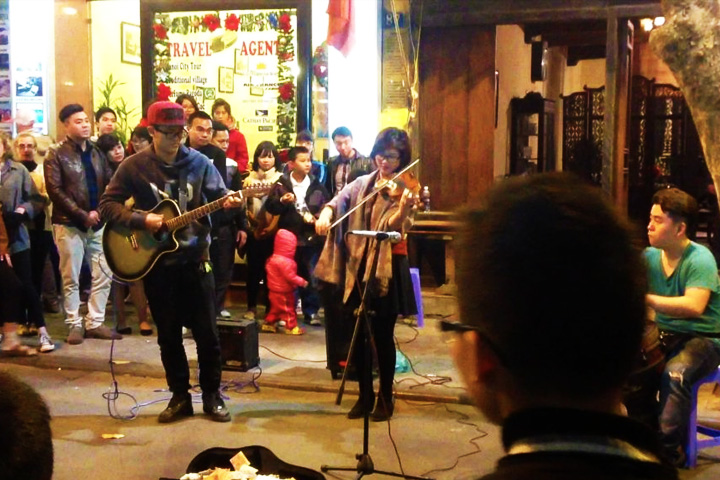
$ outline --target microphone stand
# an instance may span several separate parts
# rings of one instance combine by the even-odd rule
[[[336,404],[340,405],[348,372],[353,355],[354,348],[360,332],[361,324],[363,328],[364,355],[362,369],[359,373],[367,386],[373,391],[372,376],[372,363],[371,350],[376,353],[376,346],[372,334],[370,318],[376,312],[368,311],[367,307],[369,287],[374,280],[377,270],[381,241],[388,239],[375,238],[375,252],[368,280],[364,286],[359,307],[354,312],[356,316],[354,331],[341,383],[336,400]],[[425,477],[413,476],[395,472],[376,470],[369,452],[369,422],[370,412],[369,408],[363,408],[363,452],[355,455],[358,461],[356,467],[345,467],[321,465],[321,472],[338,471],[357,471],[356,480],[360,480],[364,475],[378,474],[414,480],[430,480]]]

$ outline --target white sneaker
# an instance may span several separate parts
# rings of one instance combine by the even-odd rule
[[[47,353],[51,352],[55,349],[55,345],[50,336],[46,334],[41,334],[39,337],[39,345],[38,350],[43,353]]]
[[[231,316],[230,312],[225,309],[224,309],[220,311],[220,316],[223,318],[231,318]]]
[[[286,322],[283,320],[279,320],[278,322],[278,326],[283,327],[287,326],[286,325]]]

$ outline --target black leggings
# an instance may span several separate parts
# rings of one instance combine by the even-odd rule
[[[39,328],[46,326],[40,297],[34,285],[32,274],[32,265],[31,250],[28,249],[11,255],[14,269],[22,284],[22,296],[27,313],[26,317],[21,317],[21,322],[32,324]]]
[[[377,352],[377,361],[379,373],[380,387],[379,392],[385,400],[390,400],[392,396],[396,358],[396,348],[394,340],[394,329],[397,317],[396,303],[392,295],[388,294],[384,297],[370,299],[368,303],[368,310],[375,313],[370,318],[370,325]],[[361,323],[361,329],[355,347],[352,359],[359,373],[358,377],[360,394],[360,399],[369,403],[374,397],[374,391],[372,381],[372,359],[368,365],[365,361],[364,323]],[[355,322],[354,310],[360,305],[361,294],[355,288],[344,307],[345,321]]]
[[[0,263],[0,291],[0,326],[7,322],[12,323],[18,323],[25,316],[23,315],[22,302],[23,288],[20,280],[13,269],[9,266],[4,259]]]

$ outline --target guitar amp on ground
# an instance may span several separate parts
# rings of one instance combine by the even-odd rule
[[[228,320],[217,320],[218,331],[221,350],[222,368],[225,370],[242,371],[246,371],[259,365],[259,351],[258,328],[256,322],[247,320],[230,321]]]

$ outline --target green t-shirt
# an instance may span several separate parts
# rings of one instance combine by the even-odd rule
[[[697,318],[679,318],[656,312],[656,321],[659,328],[663,330],[686,333],[720,333],[720,282],[716,262],[713,255],[708,248],[692,241],[684,251],[679,263],[671,275],[667,278],[663,270],[661,258],[661,250],[653,247],[646,248],[644,254],[648,272],[649,294],[672,297],[683,296],[686,288],[692,287],[709,289],[711,293],[709,300],[704,312]]]

